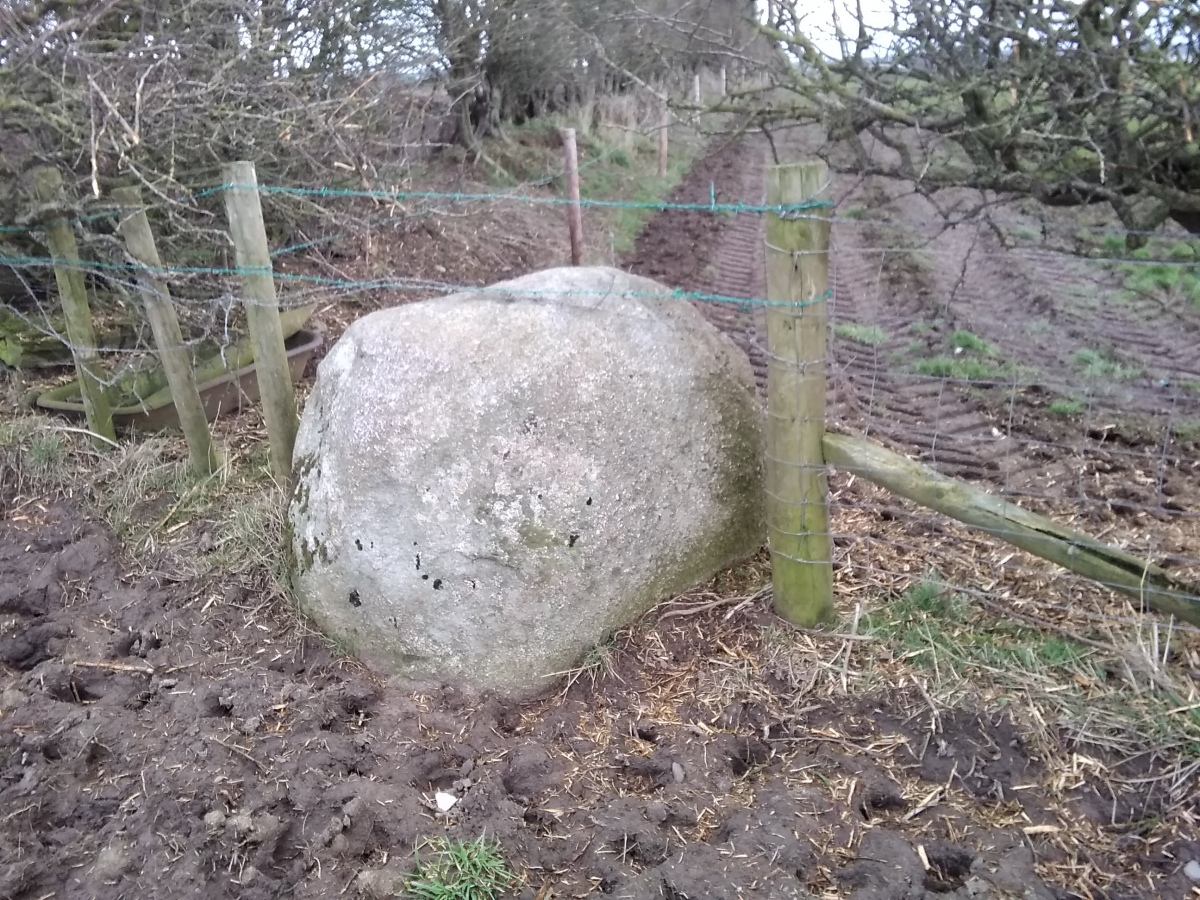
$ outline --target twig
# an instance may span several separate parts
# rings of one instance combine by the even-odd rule
[[[208,739],[218,744],[230,752],[241,757],[255,766],[261,772],[267,772],[267,767],[256,759],[247,751],[235,745],[227,743],[214,736],[210,735]]]

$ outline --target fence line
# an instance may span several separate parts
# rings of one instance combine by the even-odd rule
[[[376,291],[401,291],[418,294],[470,291],[486,295],[497,286],[454,283],[427,278],[400,276],[360,279],[279,270],[271,265],[171,265],[149,266],[99,259],[70,262],[50,257],[0,255],[0,264],[15,270],[56,267],[99,277],[130,292],[157,293],[141,279],[150,276],[163,279],[162,300],[170,295],[165,283],[212,286],[210,279],[227,280],[266,275],[289,290],[278,298],[281,306],[302,307],[320,298],[331,298]],[[845,204],[809,199],[793,203],[761,204],[717,201],[716,189],[710,189],[708,202],[641,202],[580,198],[582,207],[719,215],[829,217],[833,223],[833,253],[850,253],[881,260],[890,255],[909,255],[939,261],[963,262],[955,249],[906,241],[895,246],[880,246],[871,234],[855,241],[863,227],[906,228],[933,226],[942,231],[960,225],[987,228],[986,212],[970,217],[903,221],[844,214]],[[1163,396],[1179,414],[1155,412],[1149,417],[1154,428],[1164,428],[1162,441],[1145,449],[1103,445],[1083,432],[1083,423],[1075,423],[1076,443],[1033,438],[1010,426],[995,435],[1005,441],[1007,455],[1048,446],[1087,458],[1100,445],[1106,458],[1146,468],[1156,480],[1159,500],[1168,468],[1186,466],[1192,457],[1170,437],[1175,423],[1185,421],[1192,395],[1187,389],[1167,383]],[[571,203],[570,198],[536,197],[527,194],[414,191],[372,191],[325,187],[308,188],[266,184],[255,188],[257,195],[291,196],[327,200],[443,201],[456,204],[509,202],[537,206],[557,206]],[[891,379],[911,386],[938,385],[957,392],[984,387],[1015,399],[1021,390],[1034,387],[1080,394],[1088,412],[1094,402],[1104,406],[1099,387],[1059,377],[1033,375],[1014,369],[999,376],[978,378],[891,371]],[[678,288],[638,294],[644,298],[682,299],[750,311],[799,310],[828,301],[834,316],[842,316],[843,287],[836,284],[809,298],[776,300]],[[1122,267],[1165,266],[1179,271],[1198,265],[1187,259],[1151,259],[1122,256],[1077,256],[1023,243],[1015,250],[980,249],[977,239],[970,251],[971,260],[1012,260],[1014,255],[1092,264],[1120,271]],[[986,476],[989,484],[1002,483],[1002,496],[1048,503],[1058,509],[1095,510],[1112,503],[1104,484],[1095,485],[1095,497],[1078,491],[1067,496],[1029,484],[1010,485],[1005,471]],[[990,445],[989,439],[980,435],[955,435],[948,439],[953,446],[940,448],[942,421],[936,414],[926,425],[925,435],[933,445],[916,444],[915,451],[928,460],[957,459],[963,452]],[[182,310],[225,311],[227,341],[230,309],[267,304],[230,285],[221,284],[218,298],[175,296],[171,301]],[[837,321],[829,324],[834,351],[830,358],[832,371],[846,370],[845,355],[873,356],[877,363],[889,364],[880,350],[837,337]],[[1126,498],[1121,507],[1131,514],[1149,514],[1171,522],[1193,522],[1199,513]],[[270,254],[275,261],[347,236],[347,231],[283,246]],[[894,509],[834,497],[833,514],[848,512],[876,514]],[[250,187],[235,179],[193,194],[194,201]],[[368,225],[437,214],[423,208],[397,217],[390,212],[369,218]],[[1184,553],[1170,553],[1172,565],[1187,568],[1200,564],[1200,558]],[[767,364],[788,361],[764,349],[762,335],[752,339]],[[840,533],[832,526],[827,530],[832,541],[863,542],[862,535]],[[876,431],[884,407],[868,412],[863,430]],[[116,208],[73,220],[80,224],[119,215]],[[771,455],[769,463],[811,469],[811,464]],[[102,352],[135,356],[146,352],[138,348],[101,348]],[[0,232],[39,230],[37,225],[0,227]],[[1092,236],[1108,233],[1095,228],[1065,226]],[[61,341],[64,336],[49,326],[41,330]],[[34,323],[38,315],[16,311],[23,320]],[[182,341],[187,346],[201,346],[203,337]],[[1119,621],[1106,613],[1090,613],[1105,621]],[[894,577],[911,577],[912,572],[891,571]],[[530,291],[530,296],[559,293],[555,291]],[[878,545],[879,538],[867,538],[866,545]],[[1019,570],[1045,574],[1043,570],[1025,567]],[[930,515],[910,521],[933,521]]]

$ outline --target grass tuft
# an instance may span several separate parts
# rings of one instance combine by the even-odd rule
[[[1067,417],[1077,415],[1083,412],[1085,408],[1085,404],[1080,400],[1076,398],[1060,398],[1053,401],[1048,407],[1048,411],[1055,415]]]
[[[957,330],[950,336],[950,346],[956,350],[976,352],[989,356],[997,355],[995,349],[978,335],[966,330]]]
[[[1109,353],[1091,348],[1082,348],[1073,355],[1072,360],[1081,370],[1085,377],[1095,380],[1126,381],[1135,379],[1143,375],[1144,371],[1140,366],[1123,364]]]
[[[854,323],[839,323],[834,328],[834,333],[839,337],[868,346],[876,346],[886,341],[888,336],[886,332],[877,326],[871,326]]]
[[[515,878],[497,844],[481,837],[474,841],[450,840],[439,838],[430,841],[424,854],[418,851],[415,869],[404,882],[404,895],[422,900],[493,900],[514,885]]]
[[[913,370],[918,374],[932,377],[988,381],[1002,377],[1001,371],[996,367],[978,359],[939,356],[927,359],[919,360],[913,364]]]

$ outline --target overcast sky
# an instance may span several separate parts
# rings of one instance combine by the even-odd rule
[[[804,32],[823,51],[832,56],[840,55],[834,24],[834,11],[836,6],[837,16],[843,30],[850,39],[857,35],[856,5],[854,0],[798,0],[797,10],[802,11]],[[886,0],[861,0],[863,14],[869,27],[879,28],[891,24],[892,16],[890,3]],[[760,0],[760,8],[765,10],[766,0]]]

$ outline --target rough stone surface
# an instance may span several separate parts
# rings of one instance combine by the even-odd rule
[[[295,450],[296,483],[290,510],[297,600],[318,626],[371,664],[404,676],[457,680],[510,693],[536,692],[613,629],[631,621],[664,596],[686,588],[762,546],[762,410],[746,358],[689,305],[654,282],[604,267],[547,270],[485,289],[376,312],[356,322],[324,359],[303,416]]]

